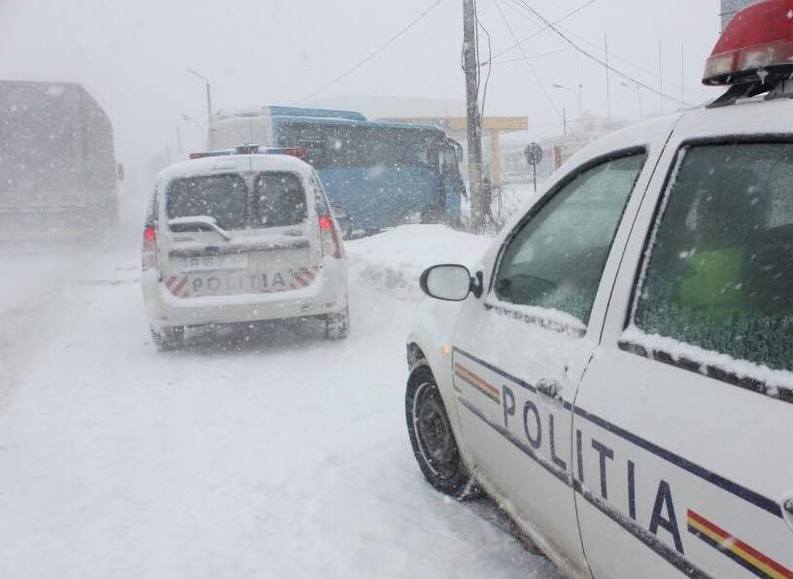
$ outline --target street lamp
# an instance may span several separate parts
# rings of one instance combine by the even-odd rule
[[[211,88],[209,80],[207,77],[190,68],[186,68],[186,72],[200,79],[205,82],[206,90],[207,112],[207,135],[209,135],[209,130],[211,122],[212,114]]]
[[[181,121],[192,124],[198,129],[200,133],[205,134],[207,133],[207,130],[203,123],[191,116],[184,113],[180,113]],[[181,153],[182,146],[181,139],[181,130],[179,125],[177,122],[177,137],[179,148]]]
[[[582,94],[583,84],[577,84],[577,90],[574,89],[562,84],[555,83],[551,85],[554,89],[561,90],[565,90],[571,92],[575,96],[577,101],[579,119],[582,115]]]
[[[194,124],[202,130],[204,130],[204,127],[202,123],[189,115],[183,113],[182,112],[181,117],[183,121],[188,122]]]

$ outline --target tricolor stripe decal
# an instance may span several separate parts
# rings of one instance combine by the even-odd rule
[[[185,274],[180,276],[172,276],[167,278],[165,284],[169,291],[175,296],[181,298],[187,297],[189,293],[188,282],[188,278]]]
[[[309,286],[315,279],[321,268],[320,266],[313,266],[315,267],[308,268],[304,267],[290,270],[290,289],[297,289]]]
[[[793,571],[785,567],[729,533],[693,510],[688,510],[688,531],[713,547],[717,549],[743,567],[759,577],[774,579],[793,579]]]
[[[454,363],[454,369],[455,375],[481,392],[496,403],[500,403],[500,390],[496,387],[490,384],[480,377],[459,363]]]

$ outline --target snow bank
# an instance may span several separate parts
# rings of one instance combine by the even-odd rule
[[[460,232],[441,225],[404,225],[371,237],[344,242],[349,261],[351,287],[355,284],[365,284],[388,294],[396,299],[409,300],[421,299],[422,294],[418,284],[419,277],[423,270],[432,265],[446,263],[462,263],[470,268],[474,266],[492,242],[492,238]]]

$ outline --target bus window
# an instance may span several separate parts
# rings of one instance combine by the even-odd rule
[[[346,125],[289,123],[280,128],[280,146],[298,146],[306,148],[308,162],[317,168],[370,167],[376,166],[395,167],[413,167],[417,166],[434,168],[438,166],[438,147],[433,145],[438,140],[436,136],[419,130],[388,127],[365,127]]]

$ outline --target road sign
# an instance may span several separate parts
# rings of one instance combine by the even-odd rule
[[[543,150],[539,143],[534,142],[527,145],[524,151],[525,156],[528,164],[536,167],[543,159]]]
[[[524,151],[527,162],[532,168],[533,176],[534,190],[536,193],[537,187],[537,179],[536,175],[537,171],[537,165],[542,161],[543,155],[542,147],[538,143],[535,142],[528,144]]]

